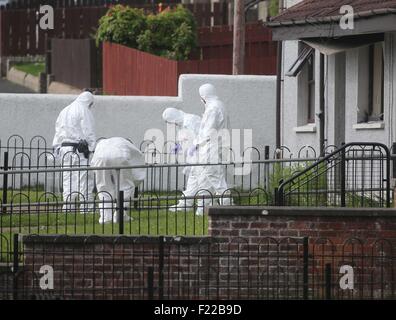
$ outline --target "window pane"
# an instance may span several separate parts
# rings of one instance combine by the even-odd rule
[[[378,116],[383,113],[383,93],[384,87],[383,83],[384,73],[383,48],[383,43],[376,43],[373,49],[373,61],[372,65],[373,69],[372,77],[373,75],[372,84],[373,85],[372,92],[372,102],[371,100],[372,106],[372,116]]]

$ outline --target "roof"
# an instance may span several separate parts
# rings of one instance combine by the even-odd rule
[[[354,10],[355,19],[371,17],[372,16],[383,15],[396,13],[396,0],[305,0],[289,8],[279,15],[274,18],[267,24],[272,27],[320,22],[324,23],[339,20],[343,15],[339,13],[341,6],[346,5],[352,6]]]

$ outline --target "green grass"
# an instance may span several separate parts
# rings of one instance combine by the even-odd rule
[[[115,223],[105,224],[99,224],[99,213],[92,213],[82,214],[78,213],[48,213],[14,214],[0,215],[0,240],[1,250],[0,263],[8,260],[10,255],[6,253],[12,251],[12,235],[17,233],[22,234],[55,234],[78,235],[119,235],[119,224]],[[175,213],[165,210],[145,209],[140,210],[132,210],[128,213],[134,220],[124,223],[124,235],[140,235],[155,236],[159,235],[198,236],[207,235],[208,231],[208,220],[206,215],[202,216],[196,216],[193,211],[183,211]]]
[[[37,62],[31,62],[29,63],[17,63],[14,67],[18,70],[32,75],[38,77],[40,72],[44,72],[45,70],[45,63]]]
[[[35,190],[7,190],[7,202],[10,203],[26,203],[45,202],[47,198],[48,199],[54,199],[54,197],[47,193],[45,197],[45,191]],[[3,192],[4,191],[0,190],[0,201],[3,201]],[[57,198],[60,199],[62,198],[60,194]],[[60,201],[62,200],[57,200]]]
[[[80,214],[79,212],[75,213],[42,213],[38,214],[34,213],[26,214],[19,213],[3,215],[0,216],[0,227],[3,233],[9,232],[13,233],[32,234],[119,234],[119,224],[107,224],[103,225],[99,224],[99,213],[94,213]],[[181,211],[176,213],[165,210],[153,209],[141,210],[132,210],[128,213],[134,219],[130,222],[124,223],[124,233],[134,235],[142,234],[145,235],[202,235],[207,234],[207,216],[196,216],[193,211]]]

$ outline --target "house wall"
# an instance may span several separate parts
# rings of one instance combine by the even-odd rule
[[[366,88],[368,79],[363,70],[366,66],[368,57],[364,49],[360,48],[349,50],[347,52],[325,57],[325,137],[327,145],[339,145],[343,142],[380,142],[390,147],[396,139],[395,125],[396,121],[396,115],[394,111],[396,91],[394,84],[396,80],[396,33],[387,33],[385,37],[384,98],[384,119],[383,124],[376,123],[369,125],[358,125],[358,107],[363,110],[368,102]],[[304,92],[299,89],[299,82],[303,76],[299,77],[284,77],[282,97],[282,144],[294,147],[292,151],[297,152],[300,146],[307,144],[319,149],[319,120],[316,116],[316,132],[299,127],[302,115],[299,103],[304,104]],[[285,41],[283,44],[284,48],[283,59],[283,75],[287,72],[298,56],[298,41]],[[316,80],[315,93],[316,97],[315,108],[317,114],[319,110],[319,53],[316,51],[316,69],[315,76]]]
[[[283,73],[282,109],[281,119],[282,123],[282,145],[290,147],[293,153],[297,153],[300,148],[305,145],[312,146],[315,150],[319,150],[319,122],[317,117],[315,117],[315,132],[306,131],[313,129],[308,126],[302,126],[301,109],[305,100],[299,91],[299,85],[301,85],[301,78],[297,77],[289,77],[284,75],[290,68],[298,56],[298,41],[285,41],[283,44],[284,50],[282,67]],[[318,65],[319,57],[316,53],[315,62],[316,65],[315,70],[315,92],[319,93],[319,67]],[[315,109],[315,113],[319,113],[319,103],[318,94],[316,94]]]
[[[345,142],[363,141],[370,142],[380,142],[390,146],[395,139],[395,115],[393,111],[395,104],[394,100],[395,90],[393,84],[396,80],[396,72],[395,63],[396,57],[395,53],[396,47],[395,34],[386,34],[385,39],[385,56],[384,79],[385,83],[384,90],[384,123],[382,128],[378,128],[374,123],[370,128],[370,125],[357,125],[358,121],[358,108],[362,110],[365,108],[368,102],[367,97],[367,93],[365,88],[368,80],[364,70],[367,63],[367,54],[364,48],[353,49],[346,52],[345,70],[346,74],[345,93]],[[329,90],[327,107],[334,113],[335,105],[330,101],[337,101],[337,91]],[[335,136],[337,129],[336,122],[332,118],[328,118],[328,128],[327,133],[330,138]],[[334,88],[341,77],[330,78],[328,80],[329,86]],[[335,62],[336,59],[329,57],[329,68],[339,68]],[[336,112],[337,116],[336,121],[343,121],[341,114]],[[341,59],[337,62],[341,63]]]

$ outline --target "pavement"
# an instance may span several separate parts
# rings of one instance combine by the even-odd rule
[[[4,78],[0,78],[0,93],[35,93],[35,92],[27,88],[11,82]]]

